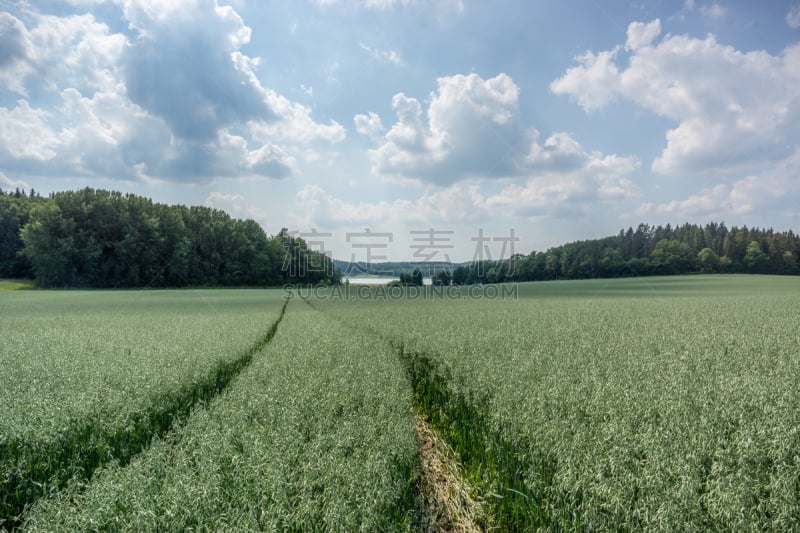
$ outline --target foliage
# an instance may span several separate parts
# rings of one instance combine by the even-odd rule
[[[453,284],[495,283],[510,281],[533,281],[563,279],[609,278],[654,275],[684,274],[697,272],[752,273],[798,275],[800,271],[796,260],[800,255],[800,237],[790,230],[785,232],[735,226],[729,229],[725,225],[712,222],[703,227],[686,223],[681,227],[639,225],[636,230],[629,228],[616,235],[595,240],[579,241],[552,248],[544,252],[532,252],[527,255],[518,255],[503,261],[484,261],[461,265],[453,271]]]
[[[399,273],[399,283],[396,285],[405,286],[423,286],[423,274],[421,270],[416,267],[411,273],[403,272]]]
[[[48,198],[0,195],[0,277],[35,277],[38,284],[48,287],[146,287],[278,285],[291,282],[298,283],[336,282],[336,274],[330,258],[309,249],[304,241],[283,231],[271,239],[255,221],[233,219],[223,211],[206,207],[167,206],[136,195],[87,188],[82,190],[57,193]]]
[[[20,253],[24,245],[18,231],[29,221],[31,210],[37,205],[45,201],[34,194],[30,196],[23,194],[18,190],[15,194],[4,195],[0,190],[0,278],[6,277],[11,278],[32,278],[33,274],[30,263],[26,257]]]

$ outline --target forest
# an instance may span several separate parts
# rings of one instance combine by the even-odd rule
[[[38,286],[111,288],[207,286],[274,286],[289,282],[316,283],[337,283],[338,274],[329,258],[308,248],[303,240],[292,236],[285,230],[270,238],[256,221],[233,219],[222,210],[199,206],[165,205],[137,195],[86,188],[78,191],[59,192],[44,198],[34,191],[0,192],[0,278],[34,278]]]
[[[278,235],[269,237],[255,220],[236,220],[221,210],[201,206],[165,205],[137,195],[88,188],[78,191],[58,192],[44,198],[34,191],[0,192],[0,278],[31,278],[44,287],[170,287],[193,286],[268,286],[289,283],[339,283],[341,276],[340,264],[308,248],[306,242],[283,229]],[[785,232],[710,222],[704,226],[686,223],[680,226],[640,224],[604,238],[572,242],[543,251],[519,254],[503,261],[440,265],[428,273],[436,285],[621,277],[702,273],[746,273],[799,275],[800,237],[789,230]]]
[[[744,273],[798,275],[800,271],[797,260],[800,249],[800,237],[789,230],[781,233],[774,230],[733,226],[729,228],[723,223],[710,222],[703,226],[687,223],[680,226],[639,224],[635,230],[631,227],[613,236],[598,239],[578,241],[551,248],[544,252],[532,252],[527,255],[517,254],[507,261],[474,263],[461,265],[452,271],[452,284],[496,283],[510,281],[536,281],[540,280],[604,278],[701,273]]]

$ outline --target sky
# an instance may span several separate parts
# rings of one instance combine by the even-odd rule
[[[0,189],[33,188],[42,193],[91,187],[134,193],[168,204],[204,205],[258,221],[271,236],[286,228],[342,260],[447,260],[500,259],[569,242],[606,236],[639,224],[719,223],[800,230],[800,1],[459,0],[63,0],[0,0]]]

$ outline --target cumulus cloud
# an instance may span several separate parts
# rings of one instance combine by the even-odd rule
[[[55,134],[47,125],[49,113],[39,109],[32,108],[26,100],[19,100],[14,108],[0,107],[0,151],[0,158],[24,159],[44,161],[55,157],[59,142]]]
[[[250,30],[233,10],[217,8],[213,2],[202,2],[206,5],[174,12],[169,16],[150,16],[148,10],[142,8],[134,18],[138,26],[144,28],[136,39],[127,47],[122,60],[125,81],[129,98],[144,109],[164,119],[174,134],[183,139],[206,141],[215,138],[219,129],[250,120],[263,121],[275,120],[276,115],[266,101],[264,88],[250,73],[258,61],[248,62],[244,57],[237,63],[235,54],[250,40]]]
[[[108,26],[95,20],[91,14],[76,16],[59,17],[44,15],[35,16],[36,26],[29,28],[17,18],[7,13],[0,13],[0,32],[2,43],[0,55],[0,82],[5,83],[9,89],[25,97],[29,95],[28,83],[33,79],[33,88],[56,89],[60,86],[74,87],[86,92],[105,89],[114,83],[116,63],[124,47],[125,39],[122,35],[109,33]]]
[[[682,35],[668,35],[655,44],[660,27],[655,20],[649,24],[631,23],[625,50],[630,52],[627,68],[620,70],[614,61],[620,47],[599,53],[588,52],[579,59],[581,65],[569,69],[550,85],[553,93],[568,95],[588,112],[603,107],[619,96],[659,115],[675,120],[679,125],[667,132],[665,149],[652,165],[654,171],[664,173],[686,171],[724,171],[746,165],[778,160],[794,150],[799,131],[800,98],[793,88],[800,83],[800,45],[790,46],[776,56],[763,51],[744,52],[719,43],[713,35],[700,39]]]
[[[625,47],[626,50],[636,50],[646,46],[650,46],[655,39],[661,32],[660,20],[657,19],[649,23],[636,22],[630,23],[627,33],[627,39]]]
[[[26,57],[25,27],[17,18],[8,13],[2,12],[0,15],[0,70],[17,61]]]
[[[766,211],[773,213],[796,217],[798,213],[796,199],[800,194],[800,182],[796,170],[800,164],[800,147],[788,157],[771,168],[756,175],[749,175],[730,183],[718,183],[686,197],[659,203],[645,202],[636,210],[636,214],[644,216],[653,214],[684,218],[701,217],[709,220],[714,219],[719,220],[740,219],[744,216]]]
[[[430,94],[427,112],[425,117],[420,101],[403,93],[396,94],[391,101],[398,119],[379,140],[379,146],[370,152],[374,173],[379,175],[419,179],[444,184],[468,178],[507,176],[516,174],[516,163],[526,147],[524,131],[520,128],[518,118],[518,103],[519,89],[505,73],[484,81],[478,74],[460,75],[438,78],[438,89]],[[376,139],[379,133],[380,120],[374,113],[368,116],[359,115],[355,118],[358,131]]]
[[[240,49],[250,41],[251,30],[232,7],[217,5],[214,0],[184,0],[166,3],[149,0],[114,0],[122,9],[132,35],[114,33],[91,14],[61,17],[26,11],[27,24],[9,14],[0,14],[2,50],[0,57],[0,83],[23,97],[15,106],[2,107],[0,167],[60,176],[95,175],[112,178],[205,181],[218,177],[240,176],[285,177],[297,171],[295,159],[291,152],[316,141],[337,142],[345,137],[345,129],[336,122],[318,123],[311,117],[311,110],[263,86],[256,75],[260,59],[247,56]]]
[[[309,107],[290,100],[271,89],[266,89],[265,98],[277,119],[272,121],[257,121],[251,120],[247,124],[253,135],[253,139],[265,142],[271,140],[278,142],[283,141],[296,144],[304,144],[319,141],[338,143],[345,139],[346,131],[340,124],[332,120],[326,124],[316,122],[311,115],[312,111]]]
[[[380,117],[371,111],[368,115],[359,114],[354,117],[357,132],[372,139],[377,141],[383,136],[385,129],[382,124]]]
[[[266,212],[262,209],[252,204],[244,196],[237,194],[228,194],[217,191],[212,191],[206,198],[204,202],[205,206],[225,211],[234,218],[243,219],[251,219],[256,221],[264,228],[268,227],[270,221]]]
[[[612,50],[596,53],[588,51],[574,59],[581,64],[568,69],[562,77],[552,82],[549,89],[556,94],[569,94],[585,111],[590,112],[601,108],[611,102],[618,96],[619,88],[619,71],[614,61],[619,49],[619,47]],[[644,36],[639,34],[634,37],[632,44],[640,45]]]
[[[586,151],[580,144],[564,132],[551,135],[541,146],[535,142],[527,161],[530,169],[536,171],[522,184],[513,183],[486,199],[487,207],[496,211],[511,213],[523,217],[553,218],[583,215],[591,211],[593,205],[633,198],[640,195],[639,187],[628,177],[640,167],[639,161],[635,158]]]
[[[557,132],[542,140],[537,129],[522,127],[519,117],[519,89],[510,77],[504,74],[485,80],[476,74],[438,78],[438,89],[429,95],[427,113],[419,101],[402,93],[395,95],[392,104],[398,119],[385,134],[380,118],[374,113],[355,116],[356,131],[377,141],[378,147],[370,152],[373,173],[379,176],[409,179],[446,186],[466,180],[481,181],[488,178],[526,179],[526,185],[513,184],[491,198],[485,206],[526,213],[539,209],[549,212],[553,202],[607,201],[626,197],[637,188],[625,177],[639,167],[637,158],[603,154],[587,150],[568,133]]]

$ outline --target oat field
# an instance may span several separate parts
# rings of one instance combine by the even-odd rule
[[[418,422],[422,419],[452,453],[447,458],[480,512],[471,529],[508,531],[561,530],[791,530],[800,527],[800,285],[794,278],[757,276],[676,277],[527,283],[498,290],[431,287],[390,293],[378,289],[122,291],[3,291],[0,298],[0,529],[40,531],[115,530],[433,531],[458,529],[427,508],[419,481],[430,461],[420,458]]]

